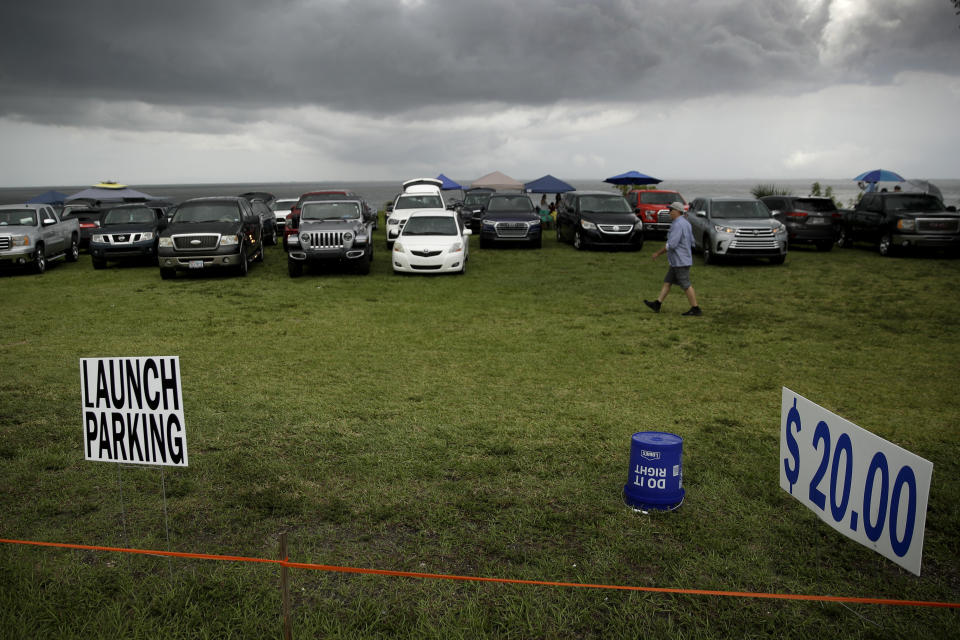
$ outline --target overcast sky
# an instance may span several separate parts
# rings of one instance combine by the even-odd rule
[[[130,184],[366,180],[397,180],[440,173],[466,181],[496,169],[523,180],[549,173],[565,179],[599,179],[632,169],[667,179],[844,178],[871,168],[890,168],[910,177],[960,178],[960,19],[951,0],[229,0],[103,1],[14,0],[3,5],[0,44],[0,186],[85,185],[109,178]]]

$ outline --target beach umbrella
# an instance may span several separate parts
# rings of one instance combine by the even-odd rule
[[[913,179],[908,179],[906,190],[930,194],[938,198],[942,201],[943,197],[941,190],[935,185],[927,180]]]
[[[441,173],[436,178],[442,182],[441,189],[444,190],[462,190],[463,186],[447,177]]]
[[[905,180],[902,176],[892,171],[880,169],[875,169],[863,173],[852,179],[855,181],[861,181],[869,183],[884,182],[904,182]]]
[[[538,179],[524,184],[524,190],[528,193],[541,193],[556,194],[576,190],[573,186],[548,174]]]
[[[606,179],[602,181],[604,182],[616,185],[638,185],[659,184],[662,180],[634,171],[630,171]]]
[[[32,198],[26,202],[29,204],[63,204],[68,196],[64,193],[53,190],[49,190]]]
[[[488,187],[497,190],[523,190],[524,186],[521,182],[510,177],[498,171],[495,171],[479,178],[472,183],[472,188],[483,187]]]

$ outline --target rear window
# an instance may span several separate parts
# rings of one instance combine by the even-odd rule
[[[36,212],[32,209],[18,209],[14,210],[8,210],[0,211],[0,226],[19,225],[30,225],[35,226],[37,223]]]
[[[836,206],[832,200],[825,198],[807,198],[803,199],[795,199],[794,204],[795,210],[817,213],[831,212],[836,211]]]
[[[185,203],[179,206],[173,218],[172,223],[232,222],[237,224],[242,220],[238,204],[226,202],[223,203]]]
[[[399,197],[395,205],[395,209],[410,209],[433,208],[443,208],[443,203],[440,195],[433,195],[425,194],[423,195],[403,195]]]
[[[676,201],[685,202],[679,193],[647,192],[640,192],[640,202],[645,204],[668,205]]]

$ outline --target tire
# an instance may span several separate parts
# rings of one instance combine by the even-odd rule
[[[42,274],[46,271],[47,263],[43,244],[37,246],[34,255],[33,269],[35,273]]]
[[[573,242],[573,246],[577,251],[585,249],[585,244],[582,237],[581,233],[579,229],[577,229],[574,234]]]
[[[853,246],[853,240],[849,233],[845,228],[841,228],[839,232],[837,237],[836,244],[839,248],[849,248]]]
[[[66,262],[76,262],[79,257],[79,244],[77,238],[75,237],[71,237],[71,241],[66,254]]]
[[[884,234],[881,238],[879,244],[879,252],[881,256],[890,257],[895,254],[895,248],[890,234]]]
[[[249,267],[249,261],[248,261],[246,248],[244,246],[241,250],[239,257],[239,263],[237,267],[237,275],[244,277],[248,275]]]
[[[461,264],[461,269],[455,274],[459,275],[465,275],[466,271],[466,260],[464,260]]]
[[[538,249],[542,248],[542,234],[535,240],[531,241],[530,246],[532,247],[530,248]]]
[[[292,259],[288,259],[288,273],[291,278],[296,278],[301,276],[303,271],[303,263]]]
[[[107,261],[102,259],[92,258],[92,265],[94,269],[98,270],[106,268],[107,264]]]
[[[168,268],[160,268],[160,274],[162,279],[165,280],[173,279],[176,274],[176,270]]]
[[[254,258],[254,262],[262,263],[264,262],[265,252],[265,245],[264,245],[261,237],[260,247],[257,253]]]
[[[558,243],[564,242],[561,233],[560,221],[558,220],[556,224],[556,239]]]
[[[716,257],[713,253],[710,248],[710,244],[708,234],[704,234],[701,241],[702,247],[702,251],[703,261],[705,265],[714,264],[716,263]]]
[[[372,247],[364,257],[360,259],[356,265],[356,270],[358,274],[363,275],[367,275],[370,273],[373,256]]]
[[[780,265],[784,264],[785,260],[785,255],[781,255],[779,256],[770,258],[770,263],[774,265]]]

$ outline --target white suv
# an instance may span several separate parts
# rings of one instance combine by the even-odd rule
[[[405,181],[402,185],[404,190],[396,199],[393,209],[387,220],[387,246],[390,250],[410,215],[417,211],[427,209],[446,209],[441,193],[442,182],[438,179],[428,178],[418,178]]]

